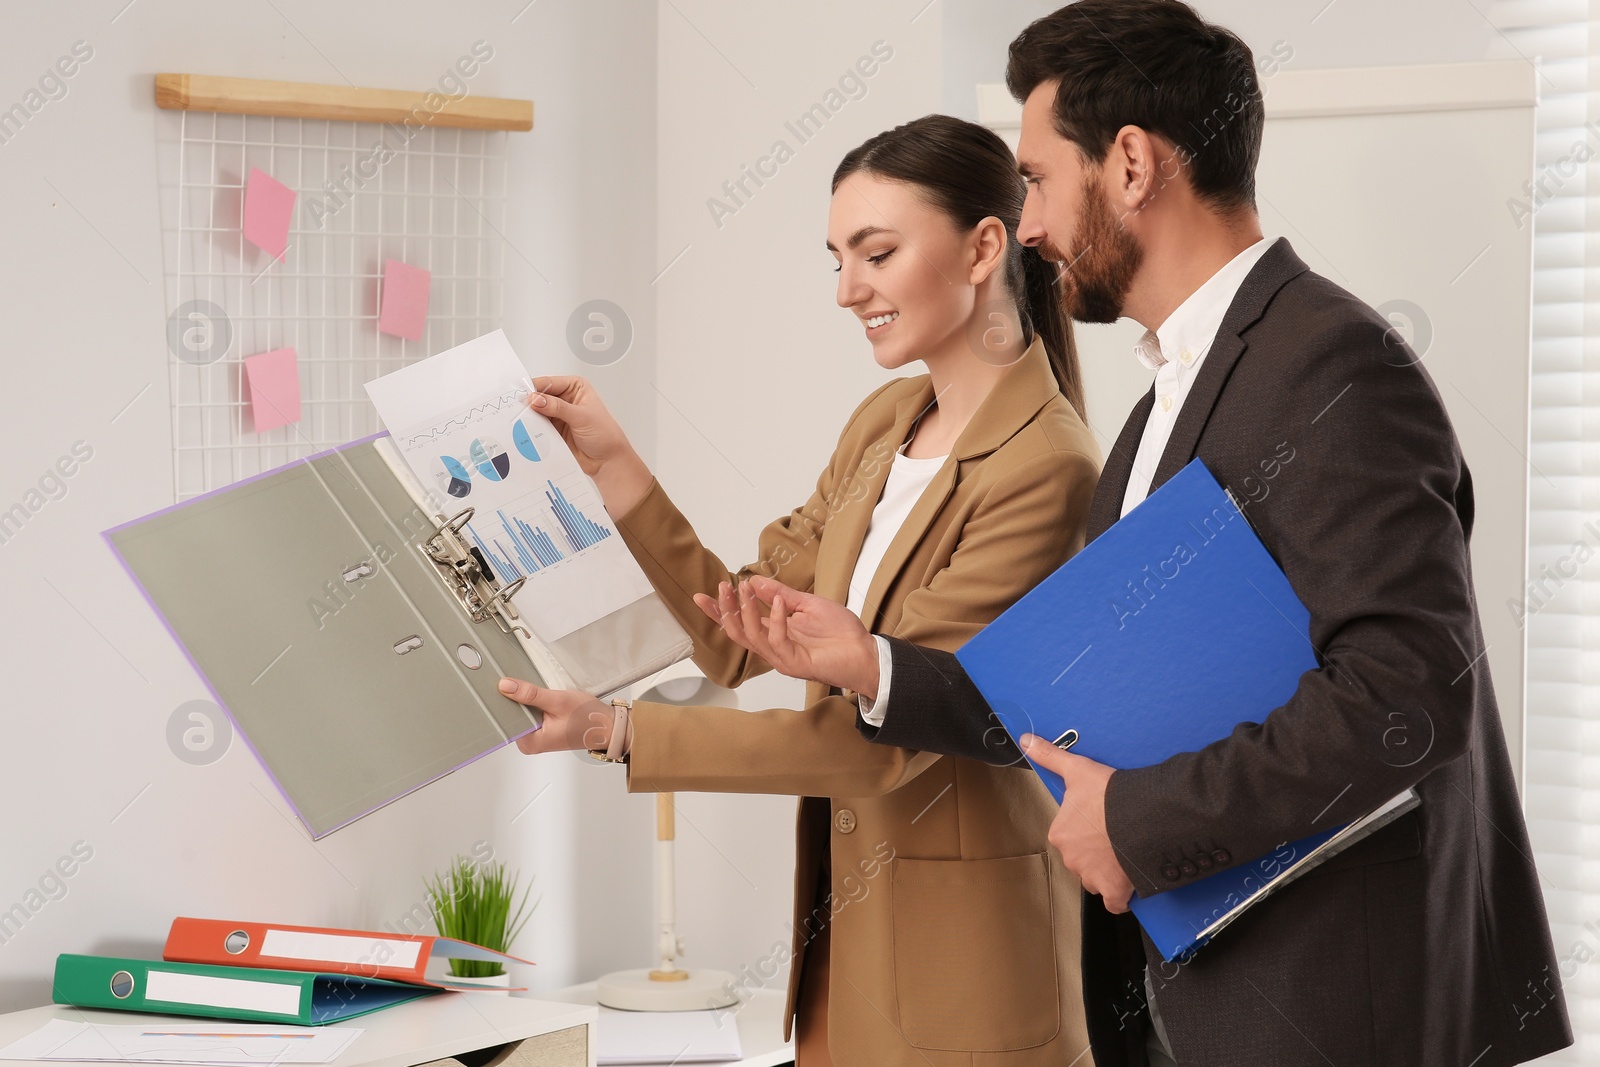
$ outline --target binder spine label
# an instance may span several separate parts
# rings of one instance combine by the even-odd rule
[[[177,973],[151,969],[146,977],[145,1000],[173,1004],[256,1011],[293,1017],[299,1014],[302,990],[299,984],[263,981],[251,981],[215,976]]]
[[[261,957],[323,963],[356,964],[414,969],[420,957],[422,942],[408,940],[375,938],[271,929],[265,932],[261,949]]]

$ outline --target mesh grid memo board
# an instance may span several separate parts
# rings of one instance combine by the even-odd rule
[[[168,339],[175,499],[180,501],[382,429],[362,387],[366,381],[497,328],[503,312],[504,237],[508,129],[461,128],[427,113],[424,125],[408,110],[409,121],[368,122],[300,115],[233,113],[226,106],[252,107],[236,99],[212,109],[185,107],[165,117],[174,181],[164,182],[163,227],[170,319]],[[301,396],[301,420],[256,433],[248,407],[243,360],[250,355],[289,347],[296,352]],[[253,167],[296,191],[287,251],[281,262],[244,239],[242,227],[244,186]],[[378,331],[380,286],[386,258],[431,272],[427,325],[416,342]],[[285,84],[209,79],[220,83],[281,87]],[[327,89],[344,95],[383,92]]]

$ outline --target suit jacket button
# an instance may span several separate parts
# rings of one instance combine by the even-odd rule
[[[1231,861],[1231,855],[1227,849],[1217,849],[1212,854],[1211,858],[1219,865],[1228,865]]]
[[[1180,871],[1185,876],[1192,876],[1197,873],[1196,865],[1190,861],[1186,860],[1179,864]]]
[[[857,822],[854,812],[849,809],[840,809],[837,813],[834,820],[836,829],[843,834],[849,834],[855,830]]]
[[[1202,870],[1206,870],[1212,867],[1213,863],[1212,857],[1208,854],[1200,851],[1195,858],[1196,865]]]
[[[1180,874],[1178,867],[1176,865],[1168,864],[1162,868],[1162,875],[1168,881],[1177,881]]]

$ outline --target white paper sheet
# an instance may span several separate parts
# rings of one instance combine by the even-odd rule
[[[0,1049],[0,1060],[122,1061],[190,1064],[327,1063],[339,1058],[365,1030],[357,1027],[306,1027],[234,1023],[223,1020],[207,1023],[157,1023],[149,1025],[100,1025],[56,1019],[36,1031]]]
[[[677,1011],[655,1012],[624,1011],[601,1006],[596,1027],[596,1061],[598,1065],[623,1065],[724,1062],[741,1059],[742,1051],[735,1015],[725,1011]]]
[[[469,544],[479,547],[502,583],[529,578],[513,601],[536,635],[547,645],[653,592],[651,586],[612,524],[597,490],[551,422],[527,406],[531,385],[527,372],[500,330],[368,383],[366,389],[403,458],[434,498],[437,512],[450,516],[470,505],[477,510],[464,531]]]

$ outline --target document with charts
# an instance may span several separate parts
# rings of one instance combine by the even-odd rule
[[[367,390],[404,461],[429,493],[435,511],[448,517],[470,507],[474,512],[461,531],[502,584],[525,580],[512,599],[541,641],[552,643],[652,593],[652,588],[614,527],[593,481],[585,474],[553,423],[527,405],[532,383],[502,331],[496,331],[367,384]]]

